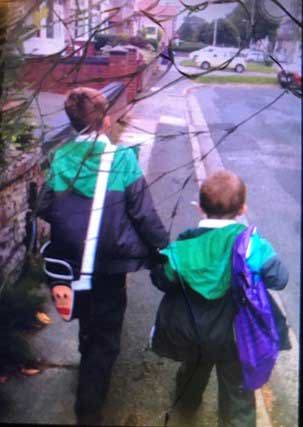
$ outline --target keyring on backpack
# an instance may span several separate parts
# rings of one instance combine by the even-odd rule
[[[44,262],[43,268],[44,272],[48,278],[49,284],[51,291],[51,295],[57,311],[61,318],[66,321],[69,321],[76,317],[76,313],[75,308],[77,304],[75,304],[76,300],[76,296],[74,291],[72,287],[72,282],[74,279],[74,275],[73,270],[70,264],[63,260],[51,257],[44,256],[44,252],[46,248],[50,245],[51,241],[47,241],[40,249],[40,253],[43,258]],[[68,274],[61,274],[50,271],[47,267],[47,264],[51,264],[55,267],[58,266],[67,268]]]

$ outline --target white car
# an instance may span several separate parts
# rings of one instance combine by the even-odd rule
[[[237,55],[239,49],[233,48],[209,46],[193,52],[188,56],[192,60],[204,70],[208,70],[212,68],[223,66],[227,64],[226,68],[231,69],[239,73],[245,72],[246,68],[246,62],[243,56]]]
[[[235,49],[233,48],[222,47],[214,46],[207,46],[200,49],[194,51],[189,54],[189,58],[194,61],[195,61],[195,59],[203,53],[207,53],[207,54],[215,52],[216,53],[220,53],[232,51]],[[234,51],[237,52],[238,48]]]
[[[269,54],[261,50],[250,50],[247,55],[246,57],[246,61],[249,62],[251,62],[263,64],[269,66],[273,64],[273,60],[270,58]]]

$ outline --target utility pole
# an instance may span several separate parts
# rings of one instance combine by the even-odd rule
[[[255,24],[256,0],[251,0],[252,4],[251,11],[251,25],[252,33],[250,38],[249,47],[250,48],[252,48],[253,43],[255,39],[255,33],[254,35],[255,28]]]
[[[294,30],[294,45],[292,61],[293,61],[301,56],[302,56],[302,51],[300,56],[302,38],[302,29],[297,26],[293,21],[292,23]],[[292,3],[292,8],[291,13],[300,20],[302,19],[302,3],[299,2],[299,0],[293,0]],[[302,62],[301,65],[302,67]]]
[[[218,23],[218,19],[215,19],[214,24],[213,42],[213,46],[216,46],[217,40],[217,31]]]
[[[90,37],[93,30],[92,16],[93,12],[92,4],[92,0],[88,0],[88,36]]]

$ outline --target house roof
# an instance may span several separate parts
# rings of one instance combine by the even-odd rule
[[[136,3],[136,8],[139,10],[147,11],[147,12],[152,8],[156,6],[159,2],[159,0],[137,0]]]
[[[175,16],[177,13],[177,9],[174,5],[164,4],[165,5],[160,4],[159,0],[141,0],[137,2],[137,7],[138,9],[146,12],[158,17],[168,16],[171,17]]]
[[[151,13],[158,16],[170,16],[172,17],[176,15],[177,14],[177,10],[175,6],[171,5],[159,5],[154,8],[151,9]]]

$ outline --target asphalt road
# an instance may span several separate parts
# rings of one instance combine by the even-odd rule
[[[248,186],[248,219],[250,223],[255,223],[264,237],[269,239],[289,269],[290,279],[287,288],[280,293],[289,321],[298,338],[299,330],[300,296],[300,247],[301,223],[301,101],[291,94],[287,93],[273,105],[242,125],[218,146],[218,150],[225,168],[233,170],[243,177]],[[277,87],[245,86],[202,86],[194,92],[209,128],[214,144],[225,134],[225,130],[231,128],[246,119],[276,98],[283,90]]]

